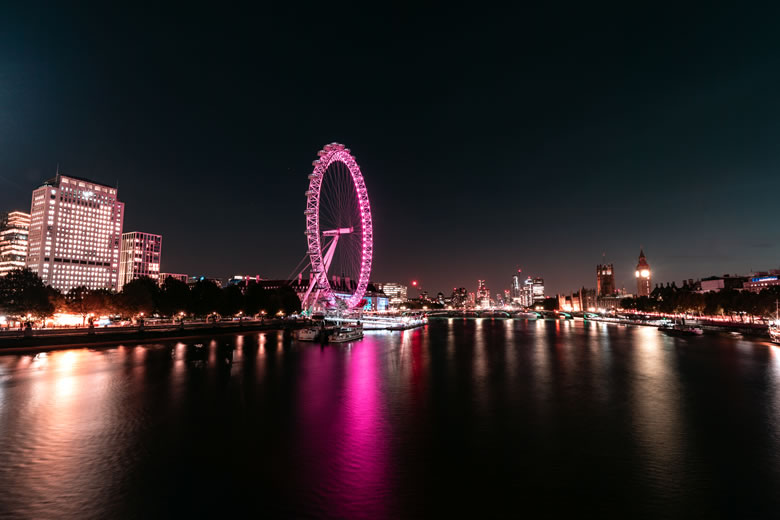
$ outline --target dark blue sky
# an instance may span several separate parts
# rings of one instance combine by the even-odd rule
[[[311,162],[322,145],[335,140],[350,146],[363,170],[373,206],[376,247],[373,279],[384,281],[420,280],[430,292],[462,285],[474,290],[477,278],[486,278],[492,291],[506,287],[518,266],[525,273],[544,276],[551,291],[595,285],[595,267],[604,251],[615,265],[619,284],[632,289],[632,273],[641,244],[659,281],[778,267],[777,193],[780,186],[780,40],[777,36],[778,12],[633,6],[596,12],[591,6],[501,10],[421,7],[410,1],[367,12],[330,12],[295,4],[290,12],[190,5],[185,9],[99,7],[0,10],[0,211],[29,208],[31,190],[56,170],[120,186],[120,199],[126,203],[125,229],[163,233],[163,270],[223,276],[246,272],[275,278],[287,275],[305,253],[303,201]]]

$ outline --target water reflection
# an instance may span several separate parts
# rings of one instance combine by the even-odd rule
[[[355,518],[472,517],[506,516],[506,511],[564,516],[681,517],[702,514],[738,516],[744,503],[747,516],[761,517],[778,506],[775,491],[780,485],[780,350],[765,343],[713,336],[689,340],[665,337],[652,328],[621,327],[577,321],[454,319],[431,322],[425,329],[369,334],[359,343],[326,347],[285,341],[282,333],[270,332],[204,339],[205,363],[191,363],[186,354],[192,343],[176,342],[0,357],[0,486],[0,510],[18,517],[60,517],[224,516],[240,512],[254,516]]]

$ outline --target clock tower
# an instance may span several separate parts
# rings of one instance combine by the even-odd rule
[[[649,296],[651,291],[651,270],[643,251],[640,247],[640,253],[635,274],[637,281],[637,297]]]

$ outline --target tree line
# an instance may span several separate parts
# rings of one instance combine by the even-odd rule
[[[747,315],[752,316],[767,316],[775,314],[777,302],[780,298],[780,287],[770,287],[763,290],[759,293],[729,289],[724,289],[718,292],[700,293],[682,288],[678,288],[674,284],[664,287],[656,287],[649,297],[627,298],[621,300],[621,308],[644,312],[683,313],[700,315],[721,316]]]
[[[102,289],[94,290],[79,286],[63,294],[44,283],[36,274],[28,269],[17,269],[0,278],[0,315],[18,319],[43,319],[60,312],[82,315],[85,323],[89,316],[102,316],[106,315],[129,317],[157,315],[163,317],[189,316],[202,317],[214,314],[225,316],[234,316],[240,313],[246,316],[285,314],[300,312],[301,308],[299,297],[288,285],[277,289],[266,289],[253,282],[245,288],[233,285],[221,288],[210,280],[201,280],[191,286],[170,276],[160,286],[154,279],[143,277],[129,282],[117,293]]]

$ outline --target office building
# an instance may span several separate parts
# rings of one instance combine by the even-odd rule
[[[0,217],[0,276],[4,276],[8,272],[12,270],[25,268],[29,244],[28,240],[30,223],[30,215],[19,211],[14,211]]]
[[[713,276],[700,279],[698,290],[703,293],[710,292],[718,292],[722,290],[738,290],[743,289],[744,284],[747,282],[754,283],[751,278],[760,278],[760,276],[756,275],[752,277],[725,274],[722,276]]]
[[[452,306],[457,307],[464,307],[468,304],[469,298],[469,294],[466,288],[462,287],[460,288],[454,288],[451,297],[451,302]]]
[[[771,270],[769,271],[753,273],[743,284],[743,288],[748,291],[758,293],[767,288],[780,285],[780,270]]]
[[[543,302],[545,298],[544,289],[544,279],[539,277],[533,278],[529,276],[523,283],[523,292],[521,300],[521,305],[528,307],[530,307]]]
[[[407,302],[407,286],[397,283],[377,283],[376,286],[379,291],[383,292],[388,299],[390,306],[397,307]]]
[[[651,290],[651,270],[644,253],[642,249],[640,249],[640,253],[635,273],[635,276],[637,280],[637,297],[649,297]]]
[[[162,235],[153,234],[135,231],[122,234],[120,262],[119,291],[126,284],[133,280],[143,277],[148,277],[158,282],[160,268]]]
[[[85,179],[58,174],[45,182],[32,193],[29,251],[26,265],[42,279],[44,283],[64,292],[82,286],[92,289],[117,290],[118,286],[120,244],[123,224],[124,203],[117,201],[117,189]]]
[[[511,303],[519,304],[521,302],[522,288],[522,284],[520,278],[519,269],[517,274],[513,275],[512,280],[510,292],[510,299]]]
[[[163,273],[161,272],[158,279],[160,287],[164,284],[166,279],[169,277],[173,278],[187,284],[189,279],[189,276],[185,274],[171,273]]]
[[[598,297],[613,296],[616,292],[615,279],[614,275],[613,264],[601,264],[597,266],[597,291]]]
[[[485,284],[485,280],[478,280],[478,288],[476,294],[476,302],[479,307],[484,309],[490,307],[490,300],[489,291]]]

